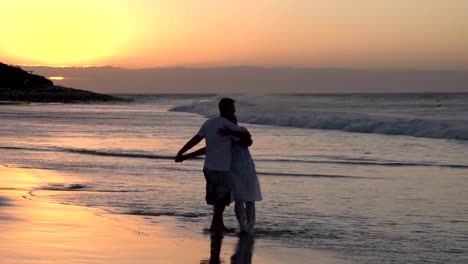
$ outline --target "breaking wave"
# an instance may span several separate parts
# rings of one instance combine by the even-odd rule
[[[370,133],[392,135],[401,135],[430,138],[468,140],[468,122],[463,120],[418,118],[401,116],[378,115],[358,113],[340,112],[313,110],[303,105],[299,107],[292,106],[289,108],[284,106],[280,107],[264,105],[254,105],[250,104],[240,104],[237,114],[240,120],[246,123],[266,125],[295,127],[317,129],[337,130],[351,132]],[[170,111],[196,113],[204,116],[208,118],[214,117],[218,115],[216,104],[210,101],[205,100],[203,101],[196,101],[189,104],[177,106],[170,109]]]

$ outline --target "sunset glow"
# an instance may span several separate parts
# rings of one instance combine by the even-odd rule
[[[52,1],[7,1],[0,4],[0,17],[1,24],[10,26],[0,28],[1,39],[0,48],[3,57],[11,58],[20,63],[29,63],[54,65],[69,64],[73,65],[90,64],[103,58],[113,56],[124,40],[128,38],[130,34],[131,21],[126,17],[123,7],[118,5],[116,1],[93,1],[89,0],[79,1]]]
[[[393,68],[411,68],[468,69],[468,22],[465,18],[468,7],[468,1],[453,1],[431,0],[423,1],[327,0],[307,1],[303,0],[285,1],[274,0],[242,1],[176,0],[171,1],[127,0],[107,0],[97,1],[21,0],[17,1],[1,1],[0,6],[0,23],[7,26],[0,27],[0,54],[2,59],[11,64],[31,64],[80,66],[85,65],[108,65],[135,68],[175,66],[219,66],[242,65],[310,67]]]
[[[48,79],[53,80],[62,80],[65,78],[61,76],[51,76],[53,77],[49,77]]]

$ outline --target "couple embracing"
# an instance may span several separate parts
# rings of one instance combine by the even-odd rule
[[[205,155],[205,161],[203,170],[206,181],[206,203],[213,206],[213,217],[210,229],[213,232],[234,232],[234,229],[230,229],[225,226],[223,220],[223,214],[225,209],[234,199],[235,203],[235,212],[239,225],[241,233],[253,233],[255,222],[255,201],[260,201],[262,198],[258,178],[255,171],[255,166],[251,157],[248,147],[252,145],[252,141],[251,136],[247,129],[237,125],[237,119],[235,115],[235,100],[228,98],[222,98],[219,103],[220,116],[215,118],[208,119],[202,126],[196,135],[183,146],[178,153],[175,159],[177,163],[193,157],[201,155]],[[187,154],[183,154],[203,140],[204,138],[207,146]]]

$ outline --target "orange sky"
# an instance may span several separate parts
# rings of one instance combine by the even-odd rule
[[[163,1],[151,0],[81,0],[73,1],[51,0],[0,1],[0,61],[13,64],[72,65],[108,65],[133,68],[172,66],[216,66],[241,65],[315,67],[454,69],[468,69],[468,0],[411,0],[405,1],[371,0],[259,0],[252,1],[178,0]]]

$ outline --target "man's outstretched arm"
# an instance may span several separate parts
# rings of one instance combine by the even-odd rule
[[[202,148],[190,153],[182,155],[181,158],[180,162],[184,162],[182,161],[193,158],[199,156],[205,155],[206,153],[206,147],[204,147]]]
[[[203,140],[203,137],[197,134],[191,139],[180,149],[175,158],[176,163],[177,162],[181,162],[182,160],[182,155],[188,150],[192,148],[196,145],[202,140]]]

